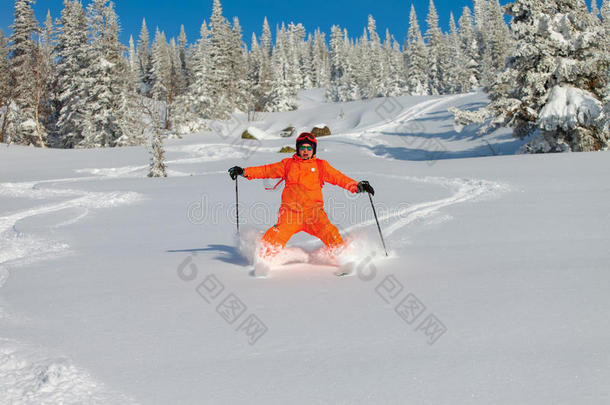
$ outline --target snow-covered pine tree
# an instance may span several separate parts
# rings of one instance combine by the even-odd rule
[[[488,21],[488,0],[473,0],[474,24],[474,31],[475,37],[477,44],[477,53],[479,64],[479,72],[481,72],[480,59],[485,51],[485,47],[486,41],[485,34],[487,29]]]
[[[368,41],[363,34],[361,52],[368,69],[362,71],[368,74],[361,76],[360,86],[363,91],[363,98],[368,99],[383,96],[387,93],[387,89],[382,86],[388,81],[389,71],[389,67],[383,61],[381,41],[376,29],[376,22],[373,16],[369,14],[367,27],[368,33]]]
[[[597,2],[596,0],[591,0],[591,15],[592,15],[597,18],[599,18],[600,11],[598,7]]]
[[[273,49],[271,61],[271,65],[273,70],[273,79],[270,93],[265,106],[265,111],[286,111],[295,110],[297,107],[295,100],[297,95],[299,78],[297,72],[298,68],[294,64],[294,46],[284,24],[277,29],[276,38],[276,43]]]
[[[49,145],[58,146],[58,141],[56,134],[57,113],[59,108],[59,102],[57,98],[57,83],[58,79],[55,59],[56,37],[56,32],[50,12],[48,10],[43,30],[41,32],[39,43],[39,57],[37,77],[37,81],[38,115],[37,119],[49,135],[48,140]]]
[[[329,54],[330,76],[330,84],[326,91],[326,98],[331,102],[342,101],[342,95],[341,82],[342,78],[345,74],[345,67],[347,56],[347,51],[343,39],[343,33],[340,27],[334,24],[331,28],[331,34],[329,44],[330,49]]]
[[[183,68],[181,53],[181,46],[177,44],[175,39],[171,38],[169,45],[169,50],[171,70],[170,93],[169,97],[171,104],[170,106],[173,112],[173,109],[176,99],[186,91],[186,85],[187,81],[186,72]],[[167,125],[167,129],[169,129],[170,120],[168,118]]]
[[[362,98],[363,91],[360,83],[365,74],[366,70],[361,70],[362,67],[366,68],[369,64],[362,65],[363,55],[366,49],[361,42],[355,44],[354,42],[349,39],[347,29],[344,29],[343,38],[347,52],[346,54],[345,73],[342,79],[341,85],[344,101],[358,100]],[[366,28],[363,33],[363,42],[366,38]]]
[[[270,28],[266,17],[265,16],[263,23],[262,31],[260,41],[259,54],[255,55],[259,68],[258,82],[255,85],[253,90],[255,97],[254,107],[255,111],[263,111],[267,109],[266,105],[267,105],[270,99],[274,77],[274,72],[271,59],[272,55],[272,47],[273,47]]]
[[[430,0],[428,14],[426,20],[427,28],[425,38],[427,42],[428,56],[428,81],[431,94],[442,94],[444,91],[443,76],[442,78],[445,52],[445,43],[442,32],[439,26],[439,18],[433,0]]]
[[[294,64],[293,74],[297,89],[304,89],[311,88],[312,83],[311,78],[311,62],[308,56],[308,45],[306,41],[306,31],[304,27],[301,23],[295,24],[291,22],[288,26],[287,30],[289,41],[290,60],[292,60]]]
[[[14,88],[14,102],[8,112],[8,120],[7,133],[9,142],[27,145],[37,145],[42,146],[40,139],[47,137],[37,118],[39,109],[36,77],[39,72],[39,47],[38,36],[40,32],[40,27],[34,15],[33,6],[36,0],[15,0],[14,22],[11,27],[13,32],[10,38],[9,52],[10,50],[9,68],[13,79],[11,84]]]
[[[250,91],[250,102],[247,107],[248,113],[253,112],[258,101],[258,96],[256,90],[259,82],[260,72],[260,50],[257,38],[255,33],[252,33],[250,51],[246,53],[247,63],[247,79]]]
[[[359,60],[360,56],[355,50],[348,37],[348,33],[346,29],[342,30],[339,26],[331,26],[330,53],[330,85],[327,89],[326,96],[329,101],[350,101],[359,99],[361,97],[359,87],[357,83],[356,67],[360,70],[364,65],[363,61]]]
[[[8,118],[7,112],[12,101],[13,95],[9,71],[9,63],[8,59],[9,51],[7,39],[6,39],[2,30],[0,30],[0,143],[5,142],[5,135]]]
[[[325,35],[318,27],[314,33],[313,46],[313,54],[311,62],[313,67],[313,86],[320,88],[328,88],[330,85],[330,57],[326,42]]]
[[[498,73],[504,70],[506,59],[511,52],[513,47],[510,30],[504,21],[504,13],[500,5],[498,0],[488,0],[487,7],[485,24],[483,27],[484,50],[482,54],[481,70],[482,76],[482,84],[486,86],[493,82]]]
[[[314,36],[312,33],[307,33],[304,29],[304,33],[307,38],[300,42],[299,51],[299,59],[301,64],[302,88],[305,89],[310,89],[314,87],[315,75],[314,54],[313,42]]]
[[[180,95],[184,93],[188,87],[190,83],[190,60],[187,48],[188,46],[187,36],[186,35],[184,25],[181,25],[180,32],[178,40],[179,64],[178,79],[180,91],[179,92]]]
[[[462,52],[465,58],[465,68],[468,72],[469,89],[477,87],[479,83],[480,78],[479,63],[480,59],[479,48],[472,15],[471,11],[468,7],[464,7],[463,10],[462,15],[458,21]]]
[[[383,80],[382,88],[385,89],[383,96],[388,97],[394,97],[404,94],[406,85],[405,82],[405,72],[404,59],[398,43],[390,34],[388,29],[386,29],[385,38],[383,45],[384,64],[388,67],[388,71]]]
[[[140,95],[141,83],[139,79],[139,63],[135,63],[135,67],[132,69],[128,60],[125,60],[124,81],[125,88],[121,93],[119,109],[119,118],[118,123],[121,129],[121,134],[116,141],[116,146],[126,146],[146,144],[147,139],[142,119],[144,96]]]
[[[59,145],[66,148],[72,148],[77,146],[82,142],[85,125],[89,118],[90,110],[87,102],[89,83],[88,71],[92,54],[87,34],[88,30],[85,13],[79,0],[64,0],[64,7],[61,13],[57,50],[58,92],[58,98],[60,106],[57,126]]]
[[[139,62],[139,78],[142,84],[140,92],[146,96],[150,96],[152,89],[153,82],[152,67],[152,57],[150,47],[150,38],[145,18],[142,21],[142,26],[137,47],[137,54]]]
[[[428,64],[428,57],[427,48],[424,40],[417,20],[417,16],[413,5],[411,5],[409,25],[406,48],[404,54],[407,74],[406,79],[406,84],[408,93],[414,95],[425,95],[430,94],[427,68]]]
[[[610,0],[604,0],[602,6],[600,10],[600,15],[602,20],[606,26],[607,27],[610,22]]]
[[[167,103],[168,96],[171,78],[171,64],[169,48],[164,32],[162,32],[156,27],[155,37],[151,48],[152,68],[152,84],[151,95],[155,100]]]
[[[91,43],[92,55],[88,73],[91,85],[88,92],[87,102],[91,112],[85,126],[83,135],[84,139],[78,146],[83,147],[117,146],[117,140],[136,139],[138,128],[134,127],[136,110],[133,95],[127,93],[132,89],[129,83],[129,79],[127,62],[123,56],[124,46],[119,42],[118,35],[120,29],[113,3],[106,0],[93,0],[88,7],[88,22],[91,35]]]
[[[486,122],[483,131],[502,125],[508,125],[514,129],[514,135],[521,139],[534,136],[522,151],[531,153],[548,152],[601,150],[608,147],[608,117],[602,104],[608,100],[609,80],[609,62],[603,39],[604,31],[599,21],[590,14],[583,0],[549,0],[542,2],[535,0],[518,0],[507,7],[507,11],[512,15],[511,28],[517,42],[516,52],[508,59],[507,68],[490,87],[490,105],[475,112],[454,111],[459,123]]]
[[[162,114],[163,120],[163,127],[166,131],[170,128],[176,100],[182,92],[181,86],[184,82],[182,75],[182,68],[178,48],[173,37],[168,44],[164,33],[157,29],[151,52],[152,56],[153,74],[153,82],[152,95],[153,99],[159,102],[159,106],[163,106],[164,113]]]
[[[128,62],[130,70],[131,71],[136,73],[136,75],[139,71],[139,63],[136,51],[134,40],[132,35],[130,35],[129,41]]]
[[[207,80],[209,83],[209,96],[212,102],[210,108],[213,115],[209,118],[218,119],[228,119],[230,115],[235,107],[234,95],[227,91],[231,86],[232,78],[231,63],[230,58],[233,53],[231,49],[233,45],[231,29],[230,25],[222,14],[222,7],[219,0],[214,0],[212,14],[210,20],[210,32],[209,55],[210,62],[208,68]]]
[[[247,50],[242,38],[242,29],[238,18],[234,16],[231,32],[231,40],[229,64],[232,79],[230,91],[233,102],[233,107],[244,112],[248,111],[248,107],[252,104],[252,97],[247,79]]]
[[[212,116],[212,105],[213,101],[210,95],[208,76],[209,66],[211,62],[209,57],[210,47],[210,35],[206,21],[203,21],[200,31],[200,38],[197,43],[193,48],[191,56],[191,75],[190,84],[185,93],[177,99],[172,121],[172,127],[175,132],[179,134],[185,134],[202,130],[207,128],[205,120]]]
[[[470,85],[469,81],[470,77],[470,72],[468,68],[468,61],[469,61],[462,51],[461,41],[457,29],[454,18],[453,13],[450,13],[450,32],[447,36],[448,44],[447,49],[449,56],[446,64],[447,69],[443,74],[446,92],[450,94],[464,92],[470,90]]]
[[[347,100],[358,100],[368,98],[369,93],[371,88],[370,84],[374,75],[372,71],[373,64],[370,52],[370,44],[367,27],[364,27],[361,37],[355,40],[352,44],[348,38],[348,66],[350,73],[349,77],[351,77],[355,85],[354,89],[358,89],[357,93],[353,93],[348,96]],[[353,69],[354,66],[358,66],[358,69]]]

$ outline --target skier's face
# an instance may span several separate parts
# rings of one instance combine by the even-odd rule
[[[312,145],[308,143],[303,143],[305,144],[300,145],[298,153],[299,153],[299,157],[303,159],[310,159],[313,155],[313,147]]]

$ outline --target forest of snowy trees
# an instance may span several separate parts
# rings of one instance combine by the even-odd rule
[[[144,19],[138,40],[130,39],[127,47],[119,41],[120,26],[111,0],[91,0],[85,7],[80,0],[65,0],[61,16],[55,20],[48,14],[43,25],[36,20],[33,10],[35,0],[15,0],[13,32],[8,39],[0,30],[0,142],[63,148],[111,147],[146,143],[151,132],[159,142],[162,132],[182,134],[205,129],[210,120],[228,118],[232,112],[283,111],[295,109],[299,89],[325,88],[328,101],[345,101],[403,95],[433,95],[459,93],[482,87],[490,94],[490,105],[479,111],[453,111],[461,123],[480,123],[483,130],[501,125],[511,126],[519,138],[537,135],[525,151],[598,150],[608,147],[610,0],[605,0],[600,11],[594,1],[590,10],[583,0],[518,0],[502,8],[498,0],[474,0],[473,9],[465,6],[458,20],[450,15],[449,32],[442,32],[433,0],[429,4],[425,33],[421,29],[413,6],[410,10],[408,35],[402,43],[387,31],[380,37],[372,15],[359,38],[339,26],[332,26],[329,38],[318,29],[309,34],[302,24],[282,24],[275,29],[275,41],[266,18],[260,36],[253,34],[248,47],[244,42],[238,17],[226,20],[219,0],[214,0],[210,18],[202,24],[199,39],[189,44],[183,26],[178,38],[168,38],[157,27],[152,35]],[[572,103],[581,100],[572,117],[560,112],[563,103]],[[505,23],[505,12],[512,16],[510,26]]]

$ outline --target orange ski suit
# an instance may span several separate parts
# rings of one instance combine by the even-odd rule
[[[353,193],[357,192],[357,182],[341,173],[324,160],[315,157],[305,160],[294,154],[291,158],[287,158],[277,163],[254,167],[244,168],[244,175],[248,180],[268,178],[283,178],[285,182],[277,223],[266,231],[263,237],[265,247],[261,254],[263,256],[272,256],[285,246],[289,239],[297,232],[304,231],[320,239],[330,249],[343,245],[343,240],[337,228],[331,224],[324,210],[322,187],[324,182],[339,186]]]

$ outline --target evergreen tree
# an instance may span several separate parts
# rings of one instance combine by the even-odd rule
[[[481,65],[482,77],[482,83],[487,86],[494,81],[498,73],[504,70],[507,56],[511,53],[512,44],[511,41],[511,35],[508,27],[504,21],[504,14],[498,0],[490,0],[487,4],[486,19],[486,23],[483,28],[484,50],[482,54],[482,61]]]
[[[278,30],[276,36],[276,43],[273,49],[271,61],[271,65],[273,70],[273,79],[270,93],[265,104],[265,111],[288,111],[296,109],[297,106],[295,100],[298,88],[298,83],[297,68],[294,64],[294,51],[293,42],[289,36],[283,23]]]
[[[8,118],[8,110],[13,98],[13,94],[9,69],[9,63],[8,58],[9,52],[8,43],[2,30],[0,30],[0,143],[5,141],[5,135]]]
[[[317,28],[314,34],[312,58],[313,74],[313,86],[327,88],[330,86],[330,57],[328,49],[326,46],[325,34],[321,32],[319,28]]]
[[[213,101],[210,95],[208,75],[210,60],[209,54],[210,50],[210,34],[205,20],[200,28],[200,38],[192,51],[191,64],[192,62],[191,70],[192,74],[190,83],[185,93],[180,96],[176,101],[175,112],[172,119],[172,128],[179,134],[184,134],[201,130],[207,128],[205,120],[210,118],[212,114],[212,105]]]
[[[470,80],[470,73],[468,67],[468,63],[469,61],[462,51],[461,41],[457,29],[453,15],[451,12],[450,17],[450,32],[447,37],[448,43],[448,47],[446,48],[449,52],[449,57],[446,65],[448,69],[443,73],[445,88],[447,93],[458,93],[468,91],[470,88],[469,78]]]
[[[247,50],[242,39],[242,29],[238,18],[234,17],[231,33],[231,40],[229,66],[232,78],[230,92],[232,95],[233,107],[245,112],[248,110],[252,102],[252,97],[247,79]]]
[[[85,125],[89,118],[90,110],[87,102],[90,79],[88,74],[92,53],[88,39],[85,13],[80,2],[75,0],[64,0],[64,7],[61,14],[57,48],[58,94],[59,107],[58,130],[58,137],[59,145],[68,148],[79,146],[83,140],[83,136]]]
[[[601,18],[606,28],[607,30],[610,23],[610,0],[604,0],[600,11]]]
[[[385,38],[383,46],[384,63],[387,67],[387,73],[383,79],[383,83],[382,88],[384,89],[383,96],[388,97],[394,97],[404,94],[406,85],[405,80],[406,75],[405,70],[404,59],[398,43],[390,34],[388,29],[386,29]]]
[[[306,31],[302,24],[295,24],[291,22],[288,26],[287,30],[288,40],[288,57],[294,65],[291,73],[296,87],[302,89],[311,88],[311,64],[306,54],[307,49],[306,36]]]
[[[139,63],[133,38],[134,37],[130,35],[129,42],[129,49],[128,58],[130,71],[136,74],[140,73],[139,72]]]
[[[130,85],[127,62],[123,56],[124,48],[120,43],[118,38],[119,26],[113,3],[106,0],[93,0],[88,7],[88,23],[91,36],[91,63],[88,70],[88,77],[92,82],[88,93],[87,102],[91,113],[86,123],[83,134],[84,140],[77,146],[82,147],[117,146],[120,138],[122,145],[132,139],[136,143],[137,132],[134,126],[136,110],[134,95],[128,93],[133,89]]]
[[[212,102],[211,107],[213,115],[209,118],[227,119],[233,111],[235,104],[235,96],[233,92],[228,92],[227,89],[231,88],[232,77],[231,64],[232,47],[233,43],[230,25],[222,14],[222,7],[219,0],[214,0],[213,5],[212,15],[210,19],[210,32],[209,55],[210,62],[208,66],[207,79],[209,83],[209,96]]]
[[[389,66],[385,63],[382,53],[381,41],[376,29],[376,22],[372,15],[369,15],[367,28],[368,30],[368,42],[363,35],[363,45],[366,50],[363,50],[367,56],[366,60],[367,66],[367,76],[362,78],[361,87],[364,92],[363,98],[372,98],[387,95],[387,90],[384,85],[389,75]]]
[[[187,50],[187,44],[188,46],[187,38],[183,24],[181,27],[178,41],[179,61],[179,70],[177,71],[180,91],[179,92],[180,95],[184,93],[190,84],[189,80],[190,76],[190,69],[189,56]]]
[[[258,57],[259,73],[258,82],[254,85],[255,103],[255,111],[263,111],[268,110],[267,105],[270,101],[272,88],[274,79],[274,72],[271,59],[272,51],[272,41],[270,28],[266,17],[264,17]]]
[[[477,87],[480,79],[479,62],[480,59],[479,48],[472,15],[471,11],[468,7],[464,7],[462,15],[458,22],[462,53],[465,59],[465,68],[468,73],[468,77],[469,89]]]
[[[148,31],[145,19],[142,19],[142,26],[137,47],[137,54],[139,62],[139,69],[140,71],[139,78],[143,85],[141,92],[143,95],[150,96],[153,84],[152,63],[152,57],[150,47],[149,31]]]
[[[56,134],[57,115],[59,108],[59,102],[57,96],[57,84],[58,82],[57,69],[55,61],[55,49],[56,45],[55,41],[56,31],[49,11],[48,10],[43,30],[40,35],[37,72],[37,83],[38,115],[37,119],[48,134]],[[48,139],[48,143],[54,146],[58,146],[58,141],[55,136],[53,139]]]
[[[514,129],[514,135],[521,139],[534,136],[523,150],[529,152],[587,151],[608,148],[608,118],[602,104],[608,100],[609,80],[609,62],[603,39],[603,28],[599,20],[590,14],[585,3],[579,0],[555,0],[542,3],[535,0],[518,0],[507,8],[512,17],[511,28],[517,40],[517,47],[514,55],[509,58],[506,71],[502,72],[490,88],[491,103],[483,109],[473,112],[455,111],[457,119],[463,123],[487,121],[482,131],[502,125],[508,125]]]
[[[360,98],[360,91],[356,79],[354,66],[363,67],[363,62],[356,53],[348,38],[347,30],[343,30],[337,26],[331,27],[330,51],[330,86],[327,90],[326,96],[329,101],[348,101],[355,100]],[[357,62],[355,66],[353,62]]]
[[[595,0],[591,0],[591,15],[592,15],[597,18],[599,18],[600,11],[597,5],[597,1]]]
[[[429,89],[432,94],[440,94],[444,91],[443,78],[443,67],[441,66],[443,62],[445,42],[444,42],[443,35],[438,24],[439,18],[433,0],[430,0],[429,5],[429,12],[426,20],[427,26],[427,30],[425,36],[428,47],[428,75]]]
[[[39,98],[37,93],[39,81],[36,79],[40,72],[40,53],[38,37],[40,29],[33,11],[34,0],[16,0],[15,5],[14,23],[11,27],[13,32],[10,38],[10,54],[9,67],[13,79],[11,84],[14,88],[14,107],[8,110],[8,126],[7,130],[9,141],[26,145],[36,145],[43,146],[46,135],[38,120],[39,106]]]
[[[248,77],[251,87],[251,93],[252,97],[250,103],[249,110],[256,111],[264,111],[270,95],[273,82],[273,70],[271,64],[271,49],[268,47],[271,40],[271,34],[266,17],[263,23],[263,27],[260,46],[255,35],[252,36],[251,49],[248,59]]]
[[[406,84],[408,93],[415,95],[425,95],[430,93],[427,69],[428,63],[428,55],[426,45],[422,36],[417,19],[416,13],[413,5],[411,5],[410,18],[407,40],[407,45],[405,53],[405,61],[407,69],[407,75]]]
[[[171,64],[169,47],[164,33],[157,28],[151,51],[152,65],[152,77],[153,77],[151,94],[152,94],[153,99],[167,103],[171,79]]]

